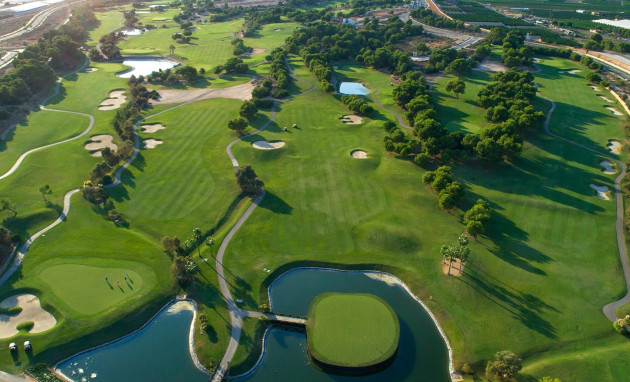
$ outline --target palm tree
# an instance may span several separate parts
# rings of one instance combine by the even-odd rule
[[[213,237],[208,237],[206,240],[206,244],[209,248],[210,247],[211,252],[211,256],[213,256],[212,249],[215,243],[215,241]]]
[[[169,47],[169,50],[170,54],[174,54],[174,51],[176,47],[175,46],[171,44]]]
[[[47,184],[39,188],[39,191],[42,195],[47,206],[49,203],[45,195],[50,194],[52,194],[52,190],[50,186],[50,185]]]
[[[448,275],[450,275],[451,268],[452,266],[452,262],[455,258],[456,257],[455,250],[453,246],[447,245],[442,245],[441,250],[441,251],[443,257],[443,261],[448,261],[449,263]]]
[[[201,232],[200,228],[196,227],[198,228],[194,228],[192,233],[193,235],[193,239],[194,239],[196,244],[197,244],[198,249],[198,253],[199,257],[201,257],[200,252],[200,240],[202,236],[202,232]]]

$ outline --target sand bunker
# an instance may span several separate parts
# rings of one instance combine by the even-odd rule
[[[599,186],[591,183],[590,186],[592,189],[596,191],[597,195],[597,197],[603,200],[610,200],[609,196],[607,194],[608,190],[609,190],[607,186]]]
[[[563,74],[566,72],[564,71],[558,71],[558,74]]]
[[[160,97],[156,100],[150,100],[150,104],[156,105],[165,104],[181,103],[196,100],[215,98],[227,98],[243,100],[250,100],[252,97],[252,92],[254,85],[250,82],[247,83],[222,89],[203,89],[181,90],[159,90]]]
[[[479,65],[474,68],[476,70],[492,72],[503,72],[507,71],[507,67],[500,62],[501,61],[486,60],[480,63],[479,64]]]
[[[87,73],[98,71],[98,69],[93,67],[88,67],[90,68],[87,68],[83,71]]]
[[[284,146],[286,142],[280,141],[270,142],[260,140],[262,141],[259,141],[253,142],[252,146],[257,149],[264,150],[269,150],[278,149]]]
[[[612,153],[617,154],[621,154],[621,148],[622,146],[620,142],[616,140],[609,140],[609,142],[607,145],[607,146]]]
[[[85,149],[89,151],[92,156],[97,157],[101,157],[102,155],[101,150],[108,147],[113,151],[117,151],[117,145],[113,143],[113,137],[110,135],[97,135],[90,138],[90,142],[85,145]]]
[[[444,274],[447,275],[449,274],[449,265],[450,267],[450,274],[451,276],[460,277],[462,274],[464,267],[466,263],[462,263],[460,259],[456,259],[451,262],[447,261],[446,260],[442,261],[442,269]]]
[[[605,108],[612,112],[615,116],[622,116],[623,114],[614,108],[606,106],[608,107]]]
[[[152,149],[159,145],[163,143],[164,142],[160,140],[150,139],[145,139],[147,140],[143,140],[143,147],[146,149]]]
[[[607,102],[611,103],[615,102],[614,101],[604,96],[600,95],[598,97],[602,99]]]
[[[18,315],[12,316],[0,314],[0,338],[7,338],[13,336],[19,332],[16,328],[17,325],[23,322],[31,321],[35,324],[29,333],[39,333],[48,330],[56,325],[56,320],[54,316],[42,308],[39,299],[35,295],[29,294],[19,294],[7,298],[0,302],[0,308],[8,309],[17,305],[23,309]]]
[[[566,73],[575,74],[573,75],[580,73],[581,71],[582,70],[573,69],[575,70],[571,70]]]
[[[161,124],[148,124],[146,125],[142,125],[141,127],[141,131],[145,133],[153,133],[166,128]]]
[[[99,110],[107,111],[108,110],[114,110],[118,108],[126,102],[126,98],[124,94],[124,90],[119,90],[110,92],[109,98],[105,99],[101,104],[98,109]]]
[[[358,124],[362,123],[362,118],[356,115],[344,115],[338,119],[345,124]]]
[[[603,173],[606,174],[615,174],[616,172],[611,162],[607,160],[605,160],[599,163],[604,168]]]
[[[351,156],[356,159],[368,159],[367,154],[365,151],[359,150],[355,150],[351,152]]]
[[[282,31],[282,29],[276,29],[273,31],[278,32]]]
[[[594,91],[598,91],[598,92],[602,90],[598,87],[593,85],[590,85],[590,86]]]

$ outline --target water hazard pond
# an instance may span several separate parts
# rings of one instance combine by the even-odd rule
[[[346,95],[366,95],[370,93],[370,90],[360,83],[356,82],[341,82],[339,89],[339,93]]]
[[[427,311],[399,284],[379,274],[359,272],[345,272],[317,269],[298,269],[285,274],[274,282],[270,289],[273,312],[306,316],[310,304],[314,297],[324,292],[367,293],[377,295],[389,303],[399,316],[400,326],[400,338],[398,352],[394,361],[387,369],[372,375],[357,377],[328,374],[311,365],[306,350],[306,334],[275,328],[270,329],[266,335],[265,346],[266,350],[261,365],[250,375],[236,379],[240,381],[344,381],[348,380],[375,381],[420,381],[443,382],[450,381],[448,348],[438,329]]]
[[[132,69],[118,74],[117,76],[123,78],[130,78],[132,75],[137,77],[141,75],[146,76],[156,71],[155,72],[172,68],[176,66],[176,63],[172,61],[164,59],[150,58],[144,59],[124,59],[122,63],[124,65],[132,67]]]
[[[155,319],[140,331],[108,345],[103,346],[75,356],[57,365],[57,370],[73,381],[89,381],[114,382],[137,381],[170,381],[207,382],[209,378],[207,374],[196,367],[192,360],[189,347],[189,339],[190,327],[193,317],[193,305],[186,301],[178,301],[171,304],[157,315]]]

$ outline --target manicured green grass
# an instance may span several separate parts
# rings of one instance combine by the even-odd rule
[[[132,270],[124,268],[116,268],[98,267],[73,263],[48,266],[40,274],[41,279],[48,284],[52,292],[80,314],[94,314],[126,299],[132,299],[143,287],[142,277]]]
[[[252,163],[266,185],[267,195],[227,248],[225,264],[231,272],[247,283],[246,287],[233,287],[234,298],[242,298],[251,309],[261,302],[260,287],[268,275],[262,268],[275,269],[285,264],[304,259],[333,263],[390,265],[418,296],[435,298],[430,306],[444,328],[453,348],[456,366],[491,358],[495,352],[507,347],[516,352],[527,353],[610,332],[611,326],[601,312],[602,306],[624,294],[624,285],[616,247],[614,202],[597,199],[588,183],[604,184],[611,188],[613,176],[604,176],[598,164],[601,158],[584,150],[564,144],[537,131],[528,131],[522,156],[513,162],[487,167],[472,162],[454,166],[457,178],[468,191],[460,207],[467,209],[480,197],[487,199],[495,212],[488,235],[471,244],[472,256],[462,278],[445,277],[440,270],[440,245],[455,239],[463,230],[459,208],[450,215],[438,209],[436,196],[421,184],[423,170],[409,162],[392,157],[383,149],[381,121],[392,117],[379,111],[362,126],[342,125],[336,118],[348,111],[337,100],[317,90],[282,104],[276,119],[267,130],[249,140],[283,140],[287,145],[279,150],[261,152],[244,143],[235,146],[235,154],[241,163]],[[369,96],[387,92],[390,87],[387,75],[372,72],[373,77],[381,76],[381,87],[368,76],[353,74],[374,91]],[[613,118],[603,118],[597,128],[623,134],[622,123]],[[347,154],[359,146],[368,152],[369,160],[354,160]],[[583,80],[582,86],[573,90],[580,97],[590,89]],[[566,325],[566,316],[581,317],[573,325]],[[282,127],[297,123],[301,128],[282,132]],[[556,95],[549,86],[541,89],[552,99]],[[466,103],[466,98],[451,101],[454,108]],[[551,106],[545,100],[537,104],[546,111]]]
[[[89,37],[88,45],[92,46],[96,46],[98,44],[98,40],[104,35],[120,27],[122,27],[124,18],[123,17],[122,8],[116,8],[103,12],[99,12],[95,14],[100,22],[98,26],[88,31]]]
[[[387,303],[376,296],[365,294],[326,293],[315,298],[311,304],[307,318],[307,332],[308,350],[311,357],[328,366],[347,368],[368,367],[377,365],[388,360],[397,352],[400,329],[397,315]]]

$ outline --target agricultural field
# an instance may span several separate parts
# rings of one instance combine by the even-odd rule
[[[308,267],[378,271],[388,286],[401,285],[432,314],[455,372],[468,363],[475,372],[464,380],[484,380],[485,363],[506,348],[523,357],[522,379],[535,381],[549,374],[567,381],[622,380],[629,371],[622,361],[630,355],[628,339],[615,333],[601,307],[625,295],[625,282],[617,245],[615,179],[627,155],[625,107],[606,89],[587,82],[587,67],[562,58],[538,57],[532,70],[538,91],[533,103],[549,120],[519,132],[524,140],[521,154],[492,164],[461,155],[450,161],[454,178],[466,193],[453,208],[441,209],[437,193],[421,180],[443,157],[421,166],[386,149],[384,124],[394,122],[403,138],[415,136],[405,110],[396,103],[400,77],[345,59],[332,62],[333,82],[360,82],[370,93],[360,96],[374,111],[354,114],[337,91],[324,91],[325,84],[294,51],[271,64],[266,56],[306,25],[289,21],[264,24],[242,43],[255,49],[242,73],[215,74],[213,69],[234,56],[232,40],[239,36],[246,20],[237,16],[225,22],[195,23],[190,43],[176,43],[170,36],[183,30],[175,20],[179,9],[137,14],[140,23],[157,27],[118,43],[122,55],[166,56],[174,45],[173,59],[200,70],[194,81],[136,83],[117,76],[126,66],[115,62],[88,62],[63,79],[44,107],[36,108],[0,142],[0,194],[15,205],[0,212],[2,225],[23,239],[21,265],[0,276],[0,301],[25,294],[36,295],[43,311],[55,317],[52,327],[38,332],[37,326],[0,338],[0,348],[30,340],[34,351],[0,352],[0,370],[17,374],[42,361],[52,367],[65,358],[139,330],[159,317],[170,300],[187,298],[195,305],[188,342],[196,371],[222,373],[227,363],[235,375],[252,369],[259,361],[268,322],[275,323],[272,286],[293,268]],[[342,297],[305,317],[307,343],[343,359],[340,363],[363,366],[362,359],[377,359],[401,333],[396,313],[382,300],[366,293]],[[438,123],[449,131],[476,135],[493,127],[477,94],[491,83],[498,67],[487,63],[465,75],[441,73],[431,77],[430,98]],[[471,253],[459,275],[450,277],[443,269],[442,248],[465,233],[465,212],[482,198],[493,211],[485,234],[465,236]],[[280,66],[293,78],[285,96],[270,100],[247,119],[242,132],[229,129],[258,84]],[[95,46],[100,36],[121,26],[127,5],[95,13],[102,23],[89,31],[89,46]],[[505,17],[476,3],[464,2],[452,16],[467,21],[501,21]],[[265,189],[250,196],[235,179],[235,169],[251,164]],[[109,140],[113,151],[134,146],[134,155],[107,168],[107,176],[94,176],[109,152],[98,145]],[[353,345],[353,353],[341,352],[351,319],[351,329],[366,335],[376,346]],[[87,192],[90,178],[99,178],[108,198],[95,203]],[[143,86],[164,93],[140,107],[133,103]],[[458,78],[466,85],[463,94],[449,93],[447,84]],[[181,99],[161,104],[168,92],[180,92]],[[603,160],[613,161],[613,171],[603,172]],[[619,143],[621,152],[610,153],[611,139]],[[500,60],[500,48],[494,47],[489,60]],[[129,125],[115,125],[126,111]],[[133,130],[132,140],[125,142],[124,129]],[[630,311],[627,304],[617,310],[619,317]],[[123,97],[122,105],[109,105],[114,97]],[[311,333],[327,328],[323,339]],[[314,9],[343,4],[331,1]]]

